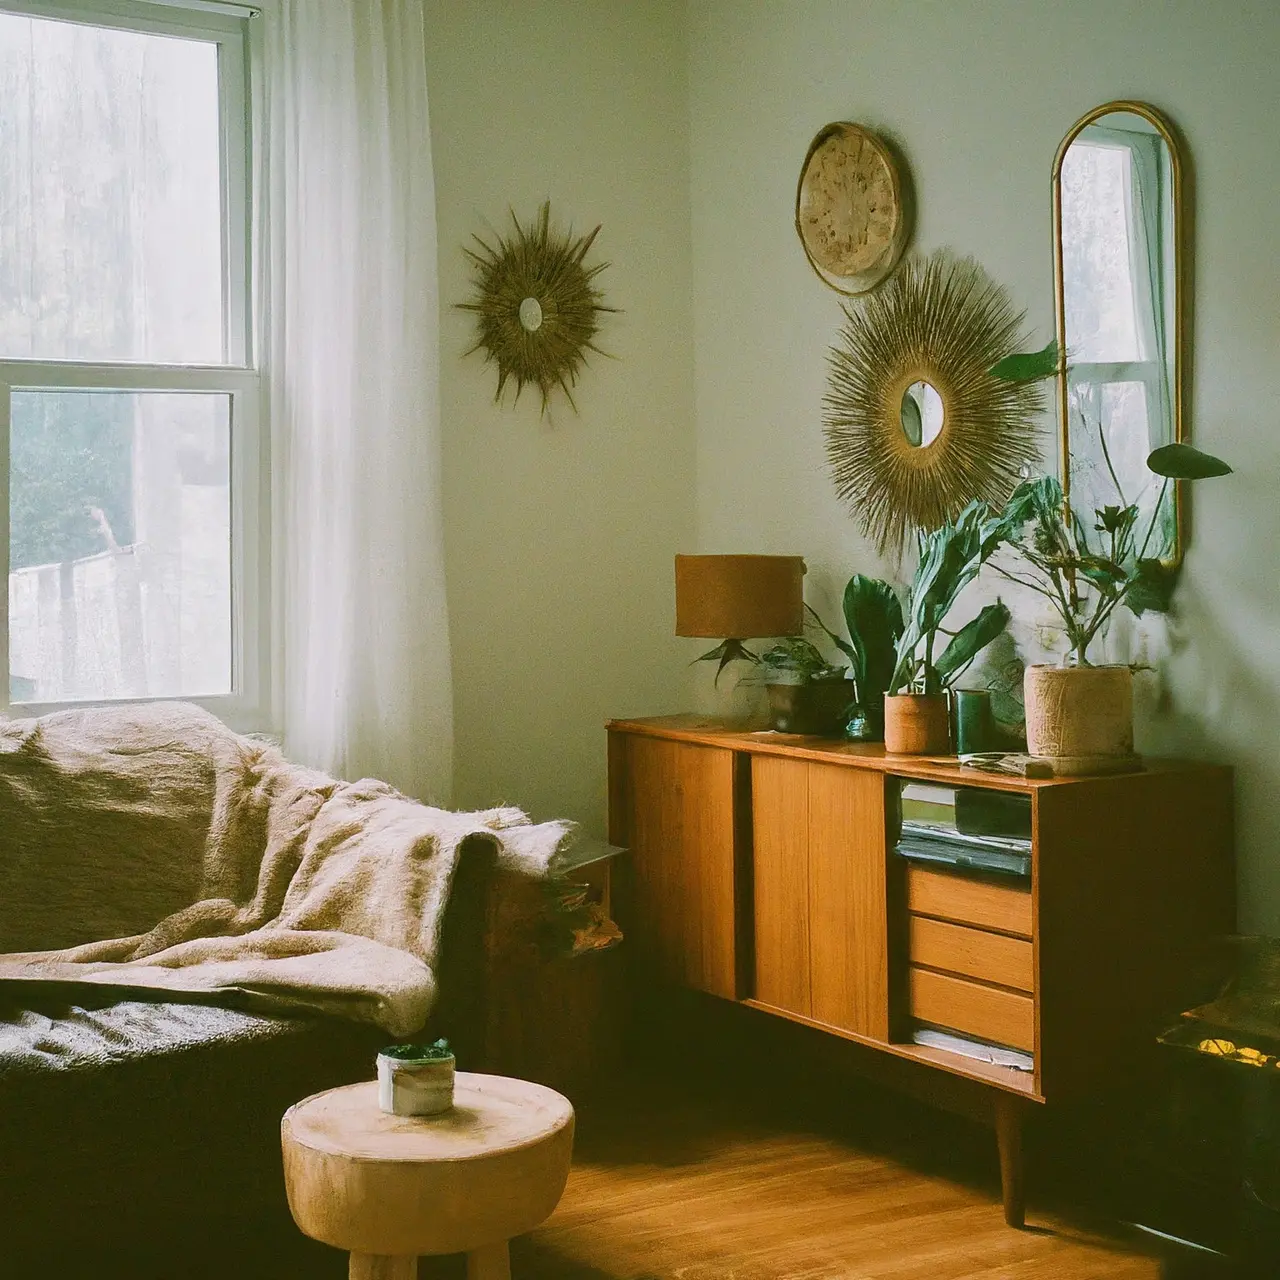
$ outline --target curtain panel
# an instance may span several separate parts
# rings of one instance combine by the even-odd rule
[[[345,778],[376,776],[425,801],[448,803],[452,768],[452,707],[441,506],[435,205],[430,149],[422,0],[277,0],[262,12],[260,174],[258,307],[271,436],[276,712],[292,757]]]

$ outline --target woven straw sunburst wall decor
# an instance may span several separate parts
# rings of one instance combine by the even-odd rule
[[[476,315],[476,341],[466,354],[480,350],[498,366],[498,382],[495,399],[500,401],[507,381],[514,381],[516,402],[527,383],[538,387],[544,415],[554,388],[560,387],[576,412],[572,392],[590,351],[605,355],[595,343],[600,314],[617,311],[603,304],[603,295],[592,282],[608,263],[583,264],[601,227],[580,238],[550,226],[550,204],[545,202],[535,222],[524,227],[512,212],[513,231],[492,244],[475,235],[479,250],[463,249],[475,267],[473,301],[457,305]]]
[[[926,256],[910,256],[880,289],[854,304],[843,304],[845,320],[828,356],[829,380],[823,403],[827,459],[838,495],[882,553],[901,545],[909,528],[931,530],[956,515],[974,497],[1001,504],[1019,481],[1024,468],[1038,464],[1038,420],[1044,396],[1042,381],[996,376],[993,367],[1022,349],[1024,313],[1016,311],[1008,294],[972,258],[957,258],[945,250]]]

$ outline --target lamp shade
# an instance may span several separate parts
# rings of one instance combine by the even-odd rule
[[[803,629],[803,577],[806,566],[802,557],[759,555],[676,555],[675,564],[677,636],[739,639],[798,635]]]

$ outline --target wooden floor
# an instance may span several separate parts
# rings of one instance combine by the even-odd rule
[[[1170,1274],[1141,1242],[1032,1211],[1029,1231],[1013,1231],[1003,1224],[993,1148],[939,1117],[942,1142],[903,1134],[899,1149],[885,1149],[885,1132],[898,1126],[842,1120],[818,1127],[792,1118],[773,1122],[746,1114],[740,1101],[654,1092],[629,1106],[621,1089],[608,1107],[583,1115],[575,1167],[559,1210],[541,1229],[512,1246],[515,1280],[882,1280],[956,1280],[992,1276],[1005,1280],[1090,1280],[1095,1277],[1153,1278]],[[422,1280],[443,1280],[463,1274],[456,1261],[422,1261]],[[929,1168],[904,1162],[914,1142]],[[906,1113],[929,1125],[929,1113],[908,1107]]]
[[[882,1091],[851,1089],[837,1100],[775,1088],[762,1094],[635,1079],[616,1082],[605,1100],[580,1108],[574,1167],[561,1205],[539,1230],[512,1243],[513,1280],[965,1280],[972,1276],[1004,1280],[1196,1280],[1228,1274],[1178,1254],[1173,1262],[1155,1257],[1152,1239],[1110,1223],[1085,1221],[1076,1208],[1049,1208],[1053,1194],[1032,1168],[1027,1231],[1013,1231],[1003,1223],[994,1140],[987,1130]],[[270,1238],[243,1239],[229,1226],[224,1257],[206,1248],[174,1250],[158,1265],[60,1271],[65,1280],[103,1280],[126,1273],[133,1280],[340,1280],[348,1274],[345,1255],[306,1239],[284,1223]],[[461,1258],[421,1260],[419,1280],[462,1280],[466,1269]]]

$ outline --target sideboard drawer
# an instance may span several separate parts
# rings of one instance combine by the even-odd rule
[[[1034,990],[1033,944],[1026,940],[919,916],[911,916],[909,930],[909,954],[912,964],[978,979],[1028,993]]]
[[[984,1040],[1030,1052],[1034,1050],[1035,1032],[1034,1001],[1028,996],[912,966],[910,970],[910,1011],[913,1017],[931,1024],[969,1034]]]
[[[930,916],[1030,938],[1032,934],[1032,903],[1029,889],[997,884],[963,875],[938,872],[915,866],[907,868],[907,897],[909,910],[915,914]]]

